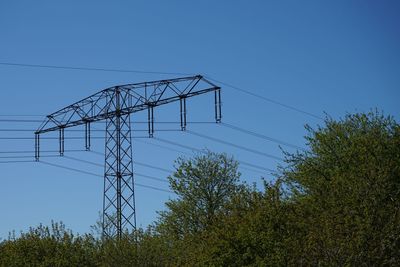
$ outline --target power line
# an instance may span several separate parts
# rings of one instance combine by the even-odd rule
[[[29,153],[35,153],[35,151],[32,151],[25,150],[21,151],[0,151],[0,154],[12,154]],[[54,152],[55,153],[59,153],[59,151],[57,150],[41,150],[41,153],[50,153]],[[87,150],[64,150],[64,152],[82,152]]]
[[[237,131],[242,132],[249,135],[263,139],[269,141],[273,142],[286,146],[302,150],[306,150],[305,149],[301,147],[284,141],[261,134],[245,129],[242,128],[234,125],[222,122],[220,124],[225,127],[230,128]]]
[[[44,161],[38,161],[41,163],[52,166],[76,172],[93,176],[103,178],[105,178],[101,175],[81,170],[74,168],[68,167],[61,165],[48,162]],[[135,183],[136,186],[147,188],[159,191],[170,193],[174,193],[172,191],[156,187],[152,186]]]
[[[34,160],[30,161],[20,160],[22,161],[17,160],[19,161],[0,161],[0,163],[8,163],[6,164],[11,163],[23,163],[32,162],[36,162]]]
[[[298,108],[272,99],[252,92],[248,90],[229,84],[212,78],[208,76],[204,75],[204,77],[210,80],[221,84],[231,88],[233,89],[249,95],[263,100],[286,108],[295,111],[312,117],[321,120],[323,120],[323,118],[319,116],[304,110]]]
[[[104,167],[104,165],[100,164],[85,160],[72,157],[68,156],[62,156],[65,158],[80,162],[88,164],[95,166],[102,167]],[[152,176],[150,176],[148,175],[135,172],[133,172],[135,176],[136,175],[137,176],[146,178],[159,181],[162,182],[167,183],[169,182],[164,179],[162,179]]]
[[[73,70],[94,71],[111,72],[128,73],[149,74],[171,75],[185,75],[192,76],[193,74],[188,73],[176,72],[172,72],[150,71],[137,70],[123,69],[102,68],[84,67],[65,66],[55,65],[50,65],[34,64],[20,63],[4,62],[0,62],[0,65],[7,66],[23,67],[38,68],[58,69]]]
[[[134,161],[134,165],[137,165],[146,167],[162,171],[166,172],[170,174],[174,172],[175,171],[163,168],[158,167],[144,163],[136,161]],[[265,172],[258,170],[253,169],[240,166],[240,169],[246,170],[262,174],[265,174]],[[103,156],[105,155],[99,152],[91,151],[90,152]],[[168,150],[171,150],[167,147],[163,146],[162,147]],[[190,155],[187,153],[181,152],[184,154]],[[157,146],[159,145],[153,144]]]
[[[182,144],[171,141],[170,140],[162,139],[158,137],[154,137],[155,140],[166,143],[177,146],[193,151],[199,152],[201,153],[205,153],[205,151],[204,150],[192,147]]]
[[[1,159],[11,159],[26,158],[34,158],[34,155],[30,155],[32,156],[0,156]],[[40,157],[59,157],[59,155],[43,155]]]
[[[305,149],[301,147],[281,140],[274,138],[252,131],[227,123],[223,122],[219,124],[225,127],[232,129],[261,139],[277,143],[286,146],[302,150],[306,150]],[[33,132],[36,130],[32,129],[0,129],[0,132]],[[178,132],[182,130],[180,129],[158,129],[155,131],[164,132]],[[85,132],[85,130],[73,129],[68,129],[68,128],[64,131],[71,132]],[[132,132],[146,132],[149,130],[147,129],[133,129]],[[97,129],[93,129],[90,131],[95,132],[104,132],[104,130]],[[178,122],[163,122],[166,123],[180,123]],[[207,122],[192,122],[195,123],[209,123]],[[135,122],[138,123],[149,123],[147,122]]]
[[[16,122],[14,123],[25,122],[38,122],[40,123],[44,121],[42,120],[26,119],[0,119],[0,122],[14,122],[12,123]]]
[[[241,166],[238,167],[242,170],[245,170],[253,172],[260,174],[261,174],[265,175],[265,171],[257,170],[254,169]],[[275,173],[276,172],[272,170],[268,171],[271,172]]]
[[[272,173],[277,174],[277,171],[269,168],[262,167],[258,165],[253,164],[245,161],[240,160],[240,162],[238,159],[238,161],[240,164],[249,166],[255,168],[261,169],[265,171],[271,172]],[[246,168],[247,169],[252,171],[256,171],[257,170],[253,170]],[[259,172],[262,173],[264,174],[264,172]]]
[[[45,161],[37,161],[43,164],[45,164],[56,167],[62,168],[64,169],[73,171],[89,175],[97,177],[101,177],[103,176],[90,172],[73,168],[56,164]]]
[[[20,123],[21,122],[28,122],[42,123],[43,121],[44,120],[30,119],[1,119],[0,117],[0,122]],[[187,124],[214,124],[217,122],[213,121],[187,121]],[[182,122],[178,121],[155,121],[156,123],[161,124],[179,124]],[[131,123],[132,125],[137,124],[148,124],[148,121],[132,121]],[[92,123],[107,123],[104,121],[95,121]],[[20,115],[16,115],[14,116],[18,116]],[[42,116],[45,117],[45,116],[46,115]]]
[[[0,129],[0,132],[32,132],[32,133],[36,130],[34,129]],[[179,132],[183,130],[179,129],[157,129],[154,131],[165,132]],[[66,128],[65,131],[66,132],[85,132],[85,130],[71,129]],[[133,132],[148,132],[148,129],[133,129],[135,130],[130,130]],[[104,130],[96,129],[91,129],[91,132],[104,132]]]
[[[105,68],[83,67],[69,66],[53,65],[33,64],[21,63],[7,62],[0,62],[0,65],[6,66],[23,67],[37,68],[58,69],[92,71],[112,72],[127,73],[149,74],[172,75],[186,75],[190,76],[195,75],[191,73],[171,72],[149,71],[137,70],[121,69]],[[323,118],[319,116],[309,112],[287,104],[266,97],[252,92],[248,90],[238,87],[222,81],[217,80],[205,74],[204,77],[210,80],[224,85],[233,89],[249,95],[263,100],[292,110],[312,117],[323,121]]]
[[[162,171],[169,173],[171,173],[175,171],[171,170],[155,166],[149,164],[136,161],[133,161],[134,165],[137,165],[146,167]],[[90,150],[90,152],[98,155],[104,156],[104,154],[96,151]]]
[[[134,175],[137,176],[150,179],[165,183],[168,183],[169,185],[169,181],[168,181],[164,179],[159,178],[152,176],[144,174],[139,173],[137,172],[133,172]]]
[[[265,171],[271,172],[275,172],[274,170],[255,165],[247,162],[237,160],[242,165],[246,165],[255,168],[259,169],[260,170],[255,170],[253,169],[240,166],[240,169],[246,170],[259,173],[261,174],[265,174]],[[172,148],[165,146],[141,140],[137,140],[137,142],[141,142],[144,143],[164,149],[170,151],[174,151],[188,156],[192,156],[192,155],[183,151]],[[158,141],[165,142],[171,142],[170,144],[177,146],[180,146],[189,150],[193,150],[201,153],[205,152],[199,149],[187,146],[170,141],[158,138],[157,142]],[[174,171],[169,171],[172,172]]]
[[[9,115],[5,114],[0,114],[0,117],[43,117],[47,115],[40,115],[24,114],[16,114],[12,115],[8,114]]]
[[[170,141],[160,138],[156,138],[158,141],[171,144],[171,145],[183,147],[183,148],[194,151],[204,153],[204,150],[199,149]],[[140,142],[154,146],[167,150],[177,152],[186,155],[190,156],[190,154],[183,151],[172,148],[158,144],[156,144],[146,141],[141,140],[137,140],[137,142]],[[241,161],[237,161],[242,165],[246,165],[250,167],[270,172],[276,172],[274,170],[260,166],[245,161],[239,160]],[[35,153],[35,151],[24,150],[20,151],[0,151],[0,154],[20,154]],[[174,171],[165,169],[136,161],[135,164],[171,173]],[[43,153],[58,153],[58,150],[44,150]],[[65,150],[65,152],[84,152],[87,150]],[[102,155],[102,153],[96,152],[90,151],[97,154]],[[258,172],[255,170],[246,168],[248,170]],[[241,167],[242,169],[246,169],[245,167]],[[51,138],[54,139],[59,139],[57,138]],[[149,137],[144,137],[147,138]],[[57,156],[59,155],[54,155]]]
[[[135,161],[134,164],[144,166],[150,168],[155,169],[169,173],[173,173],[175,171],[153,166],[148,164]],[[254,168],[262,169],[265,171],[267,171],[275,173],[276,171],[249,163],[248,162],[238,161],[240,164],[247,165]],[[34,153],[34,151],[0,151],[0,153]],[[137,173],[135,173],[136,175],[146,177],[150,179],[155,179],[159,180],[163,182],[168,182],[155,177],[151,177],[143,174]],[[35,161],[0,161],[0,163],[10,163],[31,162],[37,162]],[[241,166],[240,168],[246,170],[256,172],[262,174],[264,174],[264,172]],[[30,158],[34,156],[29,156],[15,157],[11,156],[13,157],[0,157],[1,158]],[[67,150],[64,152],[82,152],[87,150]],[[58,155],[44,155],[40,157],[61,157]],[[95,164],[99,166],[103,167],[103,165],[91,162],[90,164]],[[164,146],[159,146],[163,148],[164,148],[168,150],[172,150],[169,148]],[[96,154],[103,155],[103,154],[98,152],[90,151]],[[41,151],[44,152],[59,152],[57,151]],[[69,158],[73,158],[65,155],[62,157]],[[184,154],[188,155],[190,154],[180,151]],[[158,146],[157,144],[153,144],[153,145]],[[79,160],[82,161],[84,160]]]
[[[267,153],[261,152],[257,150],[252,149],[239,145],[229,142],[219,139],[202,134],[189,130],[187,130],[188,133],[196,136],[210,140],[216,142],[227,145],[246,151],[263,156],[277,160],[282,161],[284,161],[284,159]]]
[[[150,168],[155,169],[169,173],[175,172],[172,170],[154,166],[148,164],[135,161],[134,164],[144,166]],[[0,151],[0,154],[26,154],[35,153],[35,151],[26,150],[22,150],[20,151]],[[0,157],[1,158],[30,158],[34,156],[27,156],[23,155],[25,156],[8,156]],[[43,150],[42,153],[59,153],[59,151],[57,150]],[[87,152],[87,150],[66,150],[63,152]],[[148,142],[142,141],[142,142],[159,147],[160,147],[167,148],[165,147],[160,145],[154,144]],[[43,155],[43,157],[59,157],[59,155]],[[93,151],[89,151],[93,153],[104,156],[103,154],[98,152]],[[145,176],[147,175],[135,173],[138,175]],[[184,152],[176,150],[174,151],[176,151],[184,153]],[[147,178],[154,179],[154,178],[155,177],[150,178],[150,177]],[[3,163],[8,163],[9,161],[5,162]],[[159,178],[155,178],[156,179],[160,180]],[[173,149],[168,149],[171,150],[175,150]],[[59,138],[55,138],[53,139],[57,139]],[[66,156],[64,155],[64,157],[68,157]],[[162,181],[165,182],[165,180]],[[17,161],[20,162],[22,161]]]
[[[216,124],[216,122],[214,121],[187,121],[187,124]],[[180,126],[181,122],[179,121],[156,121],[155,119],[154,123],[161,124],[179,124]],[[130,124],[132,125],[139,124],[148,124],[148,121],[132,121]],[[105,123],[107,122],[103,120],[101,121],[96,121],[93,123]]]
[[[162,171],[169,173],[173,173],[174,172],[173,170],[169,170],[164,168],[153,166],[148,164],[135,161],[134,160],[134,165],[144,166],[145,167],[154,169]]]
[[[172,145],[181,147],[189,150],[198,152],[199,153],[206,153],[206,151],[201,149],[196,148],[182,144],[168,140],[163,139],[159,138],[154,138],[155,140]],[[241,160],[237,160],[240,164],[266,171],[271,172],[276,172],[275,170],[267,168]],[[183,152],[184,154],[189,155],[191,155],[190,154]]]
[[[134,165],[144,166],[145,167],[165,172],[170,174],[174,172],[174,170],[159,167],[151,165],[146,163],[135,161],[134,160]],[[23,154],[32,153],[32,154],[36,151],[0,151],[0,154],[16,154],[25,153]],[[104,156],[104,154],[99,152],[90,150],[91,151],[83,150],[66,150],[63,152],[90,152],[97,155]],[[32,155],[30,156],[8,156],[4,157],[0,156],[0,158],[31,158],[34,156]],[[241,169],[259,173],[264,174],[265,172],[241,166]],[[147,142],[148,144],[163,148],[167,150],[171,150],[176,151],[173,149],[165,146],[154,144]],[[43,155],[40,157],[60,157],[60,155]],[[43,153],[50,152],[59,153],[59,151],[53,150],[49,150],[47,151],[40,151]],[[177,151],[183,154],[189,155],[191,155],[182,151],[176,150]],[[248,163],[246,164],[249,166],[256,167],[256,168],[259,166],[252,166],[252,164]],[[98,166],[102,166],[103,168],[103,165],[98,164]],[[62,156],[67,158],[70,156]],[[267,170],[270,171],[274,171],[272,170]],[[27,161],[30,162],[32,161]]]
[[[146,144],[161,148],[167,150],[177,152],[181,154],[188,155],[186,156],[191,156],[191,154],[185,152],[174,148],[172,148],[158,144],[155,144],[147,141],[141,140],[137,140],[137,142],[145,143]]]
[[[0,140],[33,140],[36,138],[34,137],[0,137]],[[85,139],[84,135],[83,137],[64,137],[65,140],[69,139],[70,140],[81,140]],[[57,140],[60,138],[58,137],[40,137],[40,140]],[[150,138],[147,136],[132,136],[133,139],[138,138]],[[103,139],[106,137],[89,137],[92,139]]]
[[[0,129],[0,132],[33,132],[36,130],[30,129]]]
[[[240,168],[242,169],[260,173],[264,174],[265,171],[275,173],[277,172],[273,169],[267,168],[241,160],[237,160],[241,165],[245,165],[254,168],[258,169],[260,170],[256,170],[248,168],[241,166]],[[177,146],[193,151],[204,153],[205,151],[200,149],[188,146],[182,144],[167,140],[158,138],[154,138],[158,141],[170,144],[170,145]],[[166,150],[173,151],[189,156],[191,156],[192,155],[183,151],[172,148],[158,144],[155,144],[147,141],[141,140],[137,140],[137,142],[141,142],[150,145],[154,146],[159,147]]]

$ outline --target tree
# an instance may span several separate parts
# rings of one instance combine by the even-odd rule
[[[30,228],[27,233],[22,233],[17,239],[14,234],[10,235],[9,239],[0,243],[0,266],[96,266],[97,242],[89,235],[79,236],[75,236],[71,231],[66,229],[63,223],[52,223],[51,227],[40,225],[34,228]]]
[[[270,183],[264,182],[264,191],[262,192],[253,187],[247,187],[240,191],[230,202],[227,206],[227,212],[220,217],[217,224],[211,229],[208,235],[206,251],[203,253],[207,256],[201,259],[203,265],[220,266],[287,266],[290,253],[293,247],[298,247],[289,240],[295,233],[291,218],[293,211],[294,205],[286,199],[283,194],[281,181],[279,180],[274,183]]]
[[[160,213],[160,217],[156,225],[156,231],[159,236],[167,237],[168,247],[174,247],[173,251],[179,253],[173,257],[175,261],[182,258],[186,259],[198,253],[205,244],[202,237],[214,222],[217,217],[223,210],[224,205],[231,199],[240,187],[239,181],[240,175],[238,171],[238,163],[231,157],[224,154],[219,154],[208,151],[204,154],[199,154],[190,159],[180,158],[176,161],[176,170],[174,174],[169,177],[170,186],[177,196],[176,199],[170,200],[166,203],[167,210]]]
[[[390,117],[385,117],[377,113],[348,115],[341,121],[326,119],[325,124],[315,130],[307,126],[309,150],[286,155],[288,166],[283,166],[281,176],[276,183],[266,184],[263,192],[253,189],[243,190],[226,205],[225,211],[208,231],[205,250],[196,260],[204,265],[221,266],[397,266],[400,258],[400,126]]]
[[[303,250],[298,260],[304,260],[306,265],[363,266],[390,265],[400,262],[400,126],[390,117],[385,117],[377,112],[365,114],[347,115],[342,121],[335,121],[328,118],[324,127],[319,127],[315,130],[307,126],[309,134],[306,138],[309,146],[309,151],[288,155],[287,160],[289,167],[285,169],[283,174],[288,185],[291,189],[292,197],[301,208],[301,217],[295,219],[305,227],[306,235],[300,237],[303,241]]]
[[[167,209],[161,213],[157,222],[145,231],[141,229],[121,240],[105,239],[91,235],[75,236],[61,224],[53,224],[51,228],[43,226],[31,229],[17,238],[12,237],[0,243],[0,266],[234,266],[397,266],[400,258],[400,126],[390,117],[385,117],[378,113],[348,115],[338,121],[327,118],[324,125],[314,129],[307,126],[308,150],[286,155],[287,165],[281,167],[281,172],[275,182],[265,182],[262,190],[239,183],[238,163],[228,155],[209,152],[189,159],[177,159],[175,173],[169,177],[171,187],[176,194],[176,198],[166,203]]]
[[[201,232],[213,223],[216,216],[223,207],[239,188],[239,182],[240,174],[238,171],[238,163],[231,157],[229,157],[225,154],[219,154],[208,151],[206,154],[197,155],[192,159],[179,158],[176,162],[176,170],[174,174],[168,178],[172,189],[177,196],[177,198],[166,203],[167,211],[161,213],[161,222],[168,222],[178,235]]]

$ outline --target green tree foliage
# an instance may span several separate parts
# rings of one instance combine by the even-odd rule
[[[291,204],[287,202],[282,194],[281,182],[279,181],[273,184],[264,183],[265,188],[264,192],[260,192],[254,188],[247,187],[235,196],[226,208],[226,212],[217,222],[208,234],[206,256],[202,259],[204,265],[223,266],[286,266],[288,254],[292,244],[286,240],[293,234],[293,228],[290,224]]]
[[[22,233],[20,237],[16,238],[14,234],[10,235],[9,239],[1,243],[0,248],[0,266],[95,266],[95,257],[97,249],[97,242],[89,235],[81,236],[75,236],[71,231],[67,230],[62,223],[52,223],[51,227],[41,225],[35,228],[30,228],[27,233]]]
[[[160,227],[169,227],[168,231],[174,231],[178,237],[184,235],[197,233],[202,231],[212,224],[216,217],[223,207],[237,191],[240,174],[238,171],[238,164],[233,158],[229,157],[225,154],[219,154],[208,151],[206,154],[201,154],[197,155],[192,159],[179,158],[176,163],[176,172],[168,178],[172,189],[177,196],[174,200],[171,200],[166,203],[167,210],[160,213]]]
[[[266,185],[263,191],[252,190],[240,193],[227,208],[228,210],[211,231],[205,264],[220,266],[396,266],[400,261],[400,126],[390,117],[385,117],[377,113],[348,115],[341,121],[327,119],[324,126],[314,130],[307,126],[309,151],[286,154],[287,166],[283,167],[281,178],[275,183]]]
[[[272,182],[264,182],[263,190],[243,184],[239,180],[238,163],[228,155],[209,152],[189,159],[179,158],[176,163],[176,170],[169,178],[171,188],[177,196],[166,203],[166,210],[161,212],[158,220],[146,230],[141,229],[119,240],[102,239],[91,234],[76,237],[61,224],[53,224],[51,228],[40,226],[17,238],[12,236],[7,240],[0,243],[0,266],[397,266],[400,261],[400,126],[390,117],[376,113],[349,115],[339,121],[326,118],[325,125],[314,129],[306,126],[308,150],[286,155],[286,165],[281,167],[281,174]]]
[[[301,258],[305,260],[307,265],[326,265],[341,266],[345,265],[362,266],[392,265],[400,261],[400,209],[400,126],[390,117],[385,117],[378,113],[348,115],[343,121],[326,120],[326,125],[315,130],[307,127],[310,134],[306,137],[310,151],[288,156],[289,167],[284,172],[285,179],[293,194],[292,198],[297,201],[305,220],[304,225],[306,231]]]
[[[170,186],[177,196],[174,200],[169,200],[166,204],[167,209],[160,213],[160,217],[156,224],[155,231],[159,238],[164,240],[168,246],[173,248],[172,253],[171,264],[175,263],[191,265],[198,256],[198,251],[204,249],[207,245],[204,241],[204,237],[209,229],[215,222],[216,218],[223,212],[224,207],[231,199],[241,187],[239,183],[240,174],[238,171],[238,163],[233,158],[223,154],[219,154],[207,151],[207,153],[197,155],[190,159],[180,158],[176,161],[176,170],[173,175],[169,177]]]

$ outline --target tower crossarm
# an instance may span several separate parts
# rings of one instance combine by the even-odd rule
[[[188,98],[198,95],[213,91],[217,91],[221,89],[200,75],[195,76],[162,80],[131,84],[127,84],[110,87],[83,99],[57,111],[47,116],[45,120],[34,134],[40,134],[84,124],[108,119],[116,116],[128,114]],[[117,95],[120,100],[118,106],[115,100]]]

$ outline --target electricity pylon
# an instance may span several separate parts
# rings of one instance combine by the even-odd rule
[[[103,236],[107,238],[120,238],[124,233],[136,230],[136,217],[134,183],[132,156],[132,147],[130,114],[144,110],[148,111],[148,131],[149,137],[153,137],[154,131],[154,107],[180,101],[180,122],[181,130],[186,130],[186,99],[192,97],[207,93],[214,92],[215,110],[215,119],[217,123],[221,122],[221,88],[212,83],[200,75],[196,76],[115,86],[103,90],[79,101],[47,116],[45,120],[35,133],[35,157],[38,162],[40,155],[40,135],[48,132],[59,131],[59,152],[62,157],[64,153],[64,129],[81,125],[85,127],[85,149],[90,151],[90,123],[106,120],[105,133],[105,155],[104,178],[103,211]]]

